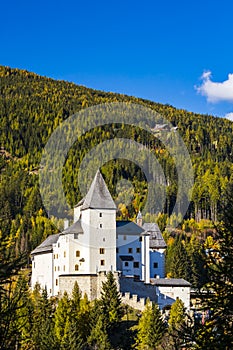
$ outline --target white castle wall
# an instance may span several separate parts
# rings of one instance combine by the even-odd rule
[[[51,253],[48,253],[44,254],[40,254],[34,255],[32,262],[32,277],[31,284],[32,288],[34,288],[36,283],[40,284],[41,288],[46,288],[49,296],[53,295],[53,254]]]

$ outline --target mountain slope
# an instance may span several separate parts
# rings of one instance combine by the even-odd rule
[[[222,197],[225,192],[227,183],[233,181],[232,175],[233,149],[233,123],[229,120],[191,113],[184,110],[179,110],[174,107],[120,94],[110,93],[95,90],[62,81],[58,81],[40,76],[26,71],[0,66],[0,99],[1,147],[0,158],[1,176],[0,195],[1,233],[2,237],[10,237],[13,243],[17,239],[16,250],[31,249],[40,242],[43,236],[55,230],[51,222],[47,219],[39,193],[38,180],[38,170],[41,158],[41,152],[49,137],[59,124],[74,113],[91,106],[111,102],[123,102],[139,104],[150,108],[159,113],[177,127],[191,155],[196,180],[193,192],[193,199],[187,215],[199,219],[204,218],[216,220]],[[110,161],[102,167],[102,172],[110,190],[121,210],[120,215],[124,218],[134,218],[139,208],[144,207],[148,190],[148,186],[145,176],[137,165],[124,159]],[[118,125],[119,135],[109,127],[96,128],[82,136],[70,150],[64,169],[64,187],[68,202],[73,207],[82,197],[77,185],[78,168],[80,163],[89,150],[105,140],[120,136],[122,126]],[[170,215],[176,200],[177,188],[177,174],[175,164],[162,144],[157,141],[151,139],[136,128],[129,126],[124,128],[124,135],[141,143],[148,143],[160,162],[169,185],[167,189],[164,212]],[[132,181],[133,189],[122,186],[120,190],[116,188],[118,180],[122,178]],[[157,198],[151,198],[152,204],[148,212],[157,213]],[[131,198],[131,202],[124,206],[125,194]],[[51,192],[51,203],[53,197]]]

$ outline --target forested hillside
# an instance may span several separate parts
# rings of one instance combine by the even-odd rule
[[[16,255],[22,251],[29,251],[42,241],[47,235],[56,231],[53,220],[48,219],[40,197],[38,181],[38,173],[42,150],[49,137],[59,124],[74,113],[91,106],[111,102],[123,102],[139,104],[150,108],[159,113],[177,127],[191,155],[195,177],[195,183],[192,196],[192,202],[189,208],[186,218],[217,220],[220,208],[220,200],[224,196],[227,183],[233,182],[232,170],[233,154],[233,123],[229,120],[191,113],[184,110],[179,110],[174,107],[120,94],[102,92],[62,81],[57,81],[24,71],[0,66],[0,101],[1,145],[0,164],[1,174],[0,197],[0,235],[2,239],[6,239],[9,246],[13,246]],[[64,167],[64,186],[67,199],[71,206],[75,205],[81,198],[76,179],[79,165],[87,152],[102,141],[121,136],[122,129],[127,137],[142,143],[146,143],[155,154],[163,169],[165,176],[169,181],[164,209],[165,218],[171,214],[176,199],[177,189],[177,180],[175,164],[167,151],[160,142],[152,139],[135,128],[118,125],[116,129],[107,127],[101,128],[95,128],[81,136],[71,149]],[[139,208],[143,208],[146,199],[148,187],[144,175],[138,166],[124,159],[119,159],[107,163],[101,169],[111,192],[119,205],[119,218],[134,218]],[[114,186],[121,177],[132,182],[134,191],[123,187],[119,193]],[[132,198],[131,203],[125,206],[123,201],[127,192]],[[152,198],[152,212],[156,214],[156,198]]]

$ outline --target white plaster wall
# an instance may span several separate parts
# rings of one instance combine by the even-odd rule
[[[34,255],[32,262],[32,270],[31,287],[34,288],[34,287],[37,282],[40,284],[41,288],[46,288],[49,296],[53,296],[53,257],[52,253],[43,253],[45,254],[40,254]]]
[[[77,206],[79,207],[75,207],[74,210],[74,222],[78,221],[80,217],[81,209],[80,211],[81,207],[82,206]]]
[[[102,271],[116,271],[116,214],[115,210],[109,210],[105,209],[101,210],[89,209],[82,212],[82,219],[87,224],[88,224],[86,229],[89,235],[89,243],[90,259],[89,273],[94,273]],[[100,248],[104,248],[104,254],[100,254]],[[104,265],[101,265],[101,260],[104,260]]]
[[[182,300],[186,308],[189,310],[190,306],[190,287],[180,286],[159,286],[157,287],[158,293],[158,302],[161,307],[163,307],[167,305],[170,305],[178,298]]]

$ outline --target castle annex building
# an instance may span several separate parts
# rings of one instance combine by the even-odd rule
[[[164,270],[165,260],[164,255],[166,244],[156,223],[142,223],[142,215],[138,214],[137,223],[129,221],[116,221],[116,206],[100,172],[98,170],[87,194],[74,208],[74,223],[70,226],[65,228],[63,232],[50,236],[31,253],[32,259],[32,276],[31,283],[33,288],[39,282],[42,288],[46,287],[49,296],[56,296],[66,291],[70,293],[76,280],[81,290],[86,293],[91,300],[100,297],[101,286],[106,277],[106,272],[111,271],[115,274],[121,292],[125,294],[130,301],[130,294],[135,294],[142,298],[150,297],[150,299],[159,302],[161,307],[165,304],[172,304],[178,295],[189,308],[190,285],[186,280],[164,279]],[[166,296],[166,285],[169,290]]]

